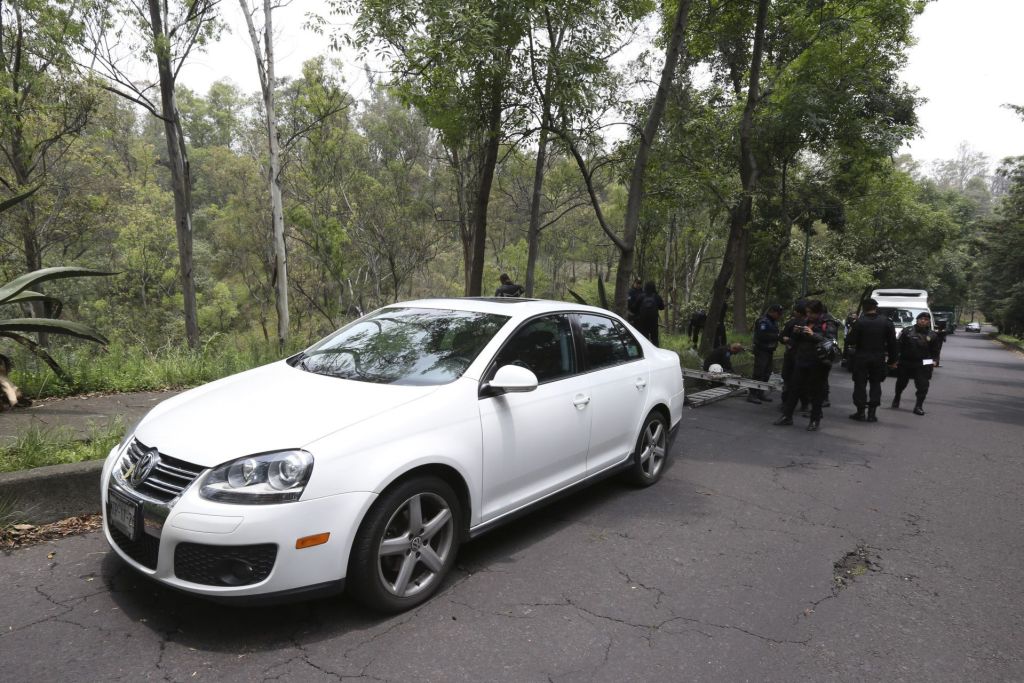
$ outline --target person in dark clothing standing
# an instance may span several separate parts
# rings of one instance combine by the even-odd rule
[[[898,368],[898,377],[892,407],[899,409],[901,394],[913,378],[916,391],[916,403],[913,412],[917,415],[924,415],[923,404],[929,389],[933,368],[939,366],[942,341],[941,336],[931,329],[930,315],[926,312],[920,312],[916,319],[916,324],[903,329],[898,340],[899,355]]]
[[[689,320],[688,333],[691,339],[694,348],[698,347],[699,338],[707,319],[707,313],[702,309],[692,313]]]
[[[664,302],[656,290],[654,282],[649,282],[645,285],[643,294],[634,302],[630,310],[634,319],[633,323],[639,331],[658,347],[659,343],[659,312],[665,309]]]
[[[713,349],[708,355],[703,364],[704,371],[709,371],[710,367],[717,364],[722,367],[725,372],[733,372],[733,368],[731,358],[736,355],[744,351],[744,347],[739,342],[735,342],[728,346],[723,346]]]
[[[878,302],[870,297],[863,304],[863,314],[853,325],[846,337],[847,343],[855,349],[852,368],[854,385],[853,396],[856,412],[848,417],[854,420],[860,421],[877,422],[876,410],[881,401],[881,384],[887,375],[887,364],[895,368],[897,349],[895,326],[889,318],[878,314]],[[865,389],[870,382],[870,393]]]
[[[499,277],[501,284],[495,291],[495,297],[519,297],[523,295],[524,291],[523,287],[513,282],[507,273],[502,273]]]
[[[795,348],[793,328],[796,324],[801,324],[806,315],[806,304],[802,299],[795,303],[789,319],[784,325],[780,334],[780,340],[785,347],[781,372],[783,383],[782,399],[783,405],[793,389],[792,378],[794,364],[793,361]]]
[[[807,303],[807,317],[793,326],[794,362],[792,382],[793,390],[789,392],[783,407],[783,415],[773,424],[780,425],[793,425],[793,413],[800,396],[805,395],[809,398],[811,405],[810,419],[806,431],[817,431],[822,417],[822,407],[827,379],[827,370],[831,367],[820,355],[819,348],[827,342],[836,343],[834,328],[823,320],[825,308],[821,301],[814,300]]]
[[[754,367],[751,379],[767,382],[770,378],[773,368],[773,355],[779,341],[780,334],[778,322],[782,315],[782,306],[778,304],[772,304],[764,315],[756,321],[753,338]],[[771,402],[772,398],[766,395],[764,391],[752,389],[748,393],[747,401],[754,403]]]

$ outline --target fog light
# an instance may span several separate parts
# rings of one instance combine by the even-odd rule
[[[330,536],[329,532],[298,538],[295,545],[296,549],[303,549],[323,544],[327,542]]]
[[[224,585],[233,586],[238,586],[245,585],[252,582],[254,571],[254,567],[249,563],[243,560],[236,558],[231,558],[220,561],[217,571],[218,578]]]

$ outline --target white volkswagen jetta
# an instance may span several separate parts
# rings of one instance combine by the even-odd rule
[[[636,483],[649,486],[660,478],[683,407],[683,389],[678,355],[655,347],[615,315],[601,309],[558,302],[520,299],[435,299],[390,305],[355,321],[296,356],[190,390],[160,403],[110,452],[102,472],[104,532],[112,548],[136,570],[170,586],[215,598],[279,599],[302,593],[334,592],[346,586],[353,597],[379,610],[400,611],[423,602],[436,590],[453,565],[460,543],[535,505],[608,474],[623,471]]]

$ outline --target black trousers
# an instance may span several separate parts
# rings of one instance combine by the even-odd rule
[[[773,368],[773,351],[764,350],[755,348],[753,351],[754,363],[752,379],[762,381],[769,381]]]
[[[698,345],[699,337],[703,327],[690,323],[688,333],[691,338],[693,347],[696,348]]]
[[[640,332],[652,342],[655,346],[659,346],[659,325],[657,319],[653,323],[647,322],[642,322],[638,321],[634,324]]]
[[[923,403],[927,395],[930,384],[930,380],[932,376],[933,366],[929,365],[927,366],[914,363],[901,361],[899,365],[897,382],[895,389],[896,396],[899,396],[913,379],[916,391],[916,398],[918,403]]]
[[[887,367],[882,357],[855,357],[853,363],[853,401],[858,410],[863,410],[866,406],[877,407],[881,401],[881,385],[887,374]],[[870,390],[867,389],[870,383]]]
[[[718,323],[713,340],[712,348],[715,348],[726,345],[727,340],[724,321]]]
[[[809,366],[811,367],[794,366],[790,384],[784,401],[783,412],[785,416],[792,418],[797,403],[804,397],[809,400],[811,407],[810,419],[819,421],[822,417],[822,404],[824,399],[827,382],[828,367],[821,365]]]

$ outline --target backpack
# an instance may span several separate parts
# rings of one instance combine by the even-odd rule
[[[642,322],[649,323],[657,320],[658,316],[659,308],[656,295],[650,294],[644,294],[639,300],[636,312],[637,319]]]

